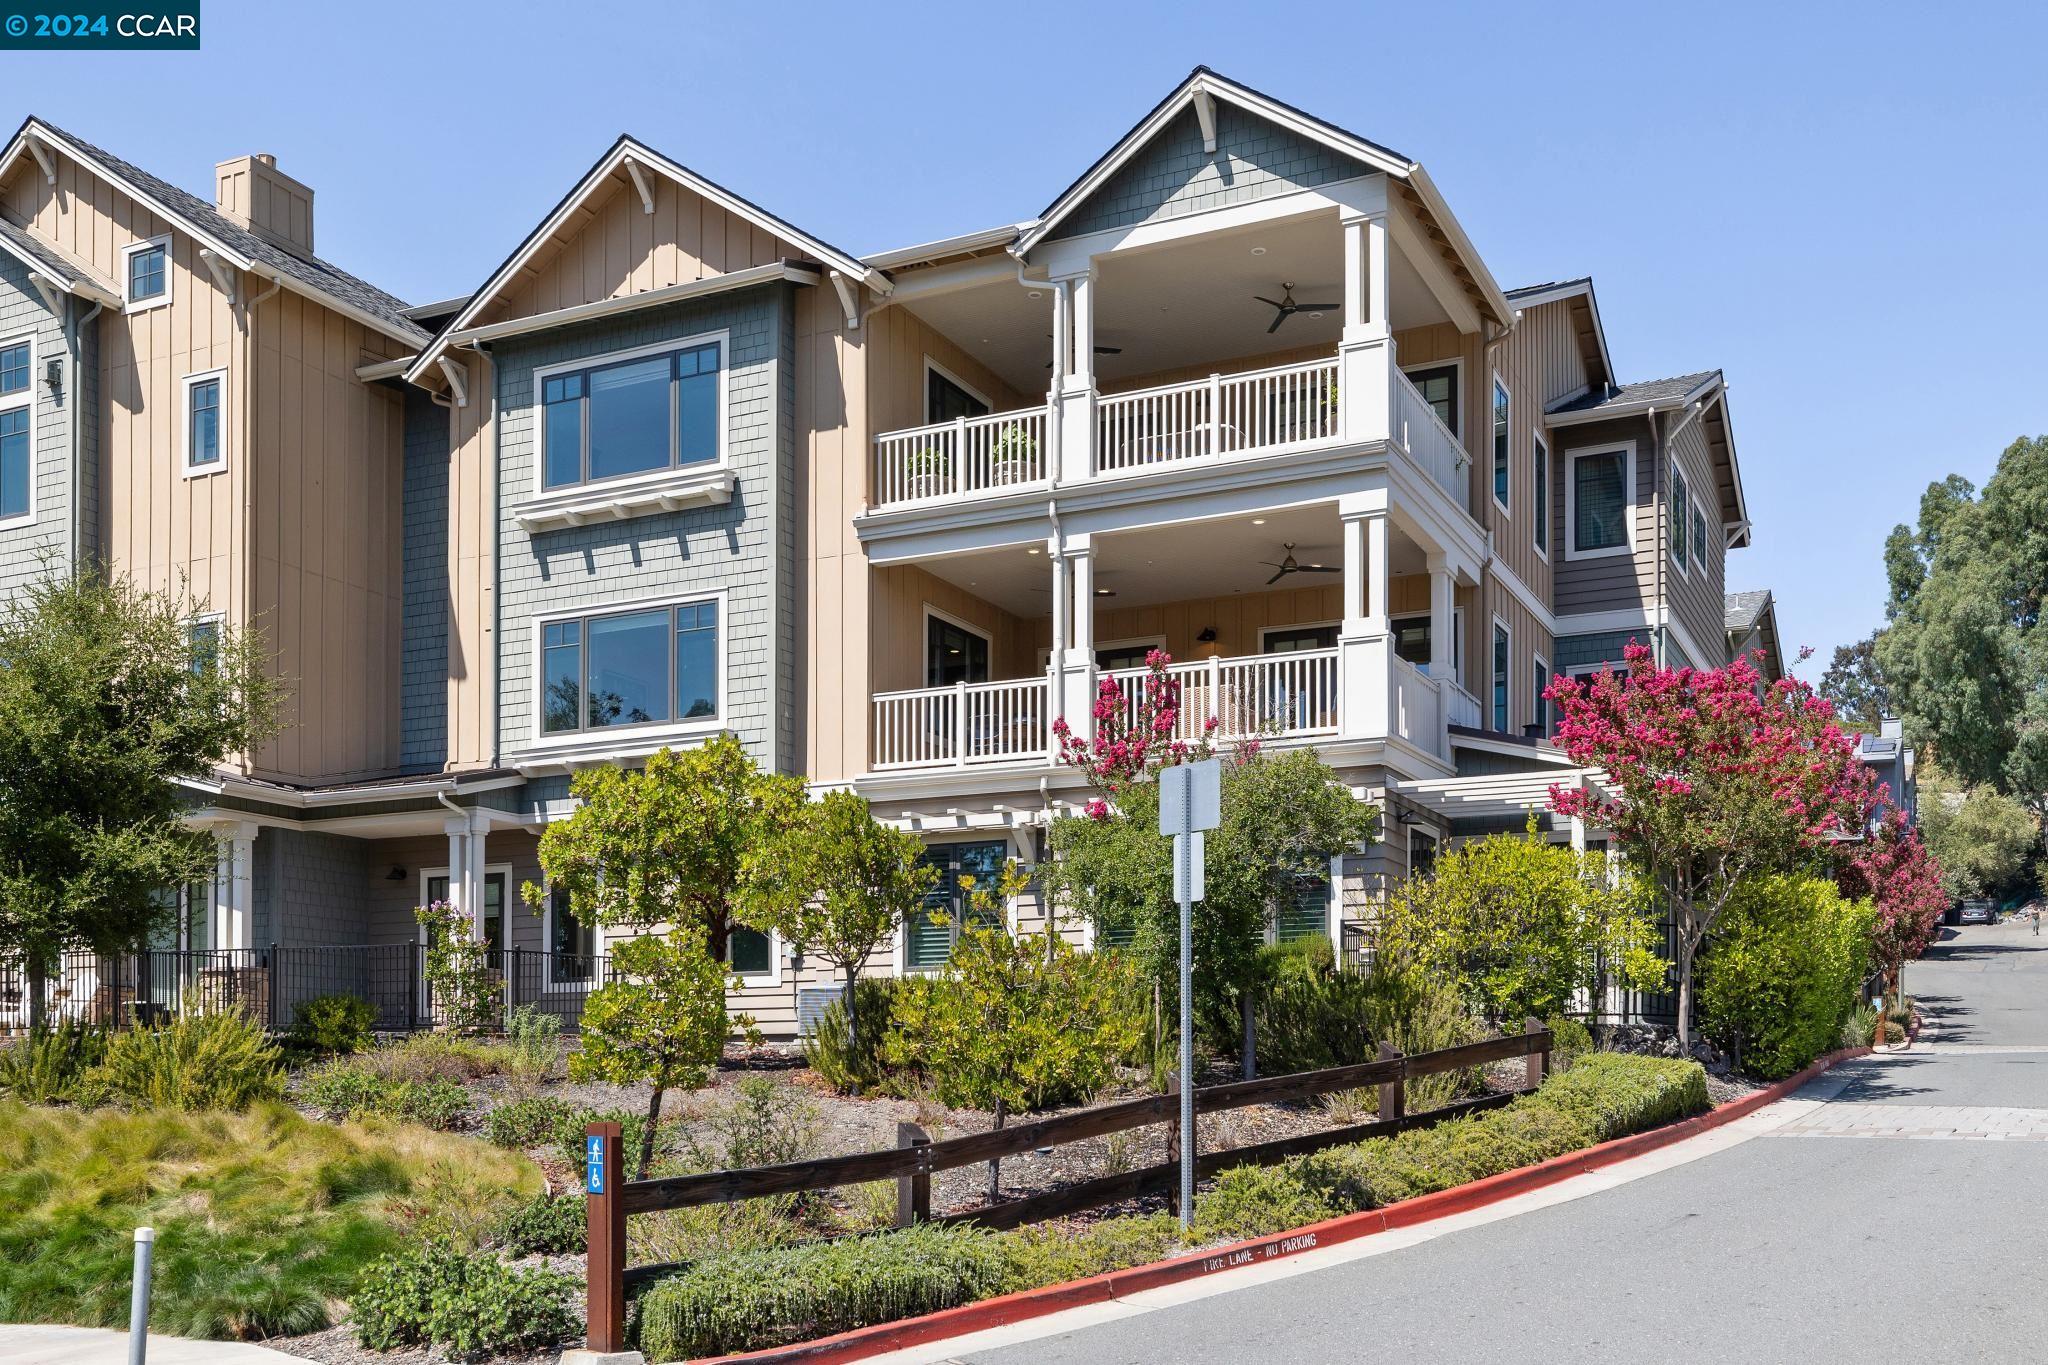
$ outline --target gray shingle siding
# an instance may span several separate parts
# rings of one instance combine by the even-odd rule
[[[763,763],[787,769],[797,762],[795,710],[796,601],[793,384],[794,329],[789,286],[775,285],[721,298],[683,304],[501,345],[496,350],[501,508],[499,542],[500,747],[509,756],[536,740],[534,617],[552,612],[608,609],[633,601],[725,592],[721,630],[726,670],[725,722]],[[537,494],[533,373],[536,368],[720,332],[727,332],[727,457],[737,479],[731,503],[530,534],[515,522],[517,508]]]
[[[32,520],[0,529],[0,592],[11,592],[52,570],[61,569],[67,546],[66,524],[71,515],[69,435],[65,398],[77,377],[65,343],[65,318],[52,314],[31,283],[26,267],[10,255],[0,255],[0,345],[33,340],[30,381],[32,416],[31,444]],[[64,391],[55,395],[44,381],[50,359],[61,357]]]
[[[253,942],[257,945],[348,945],[368,942],[370,870],[367,857],[370,846],[361,840],[338,835],[266,827],[257,837],[252,858]]]
[[[1121,168],[1059,227],[1060,238],[1172,218],[1240,204],[1371,173],[1372,168],[1226,102],[1217,101],[1217,152],[1205,152],[1199,121],[1192,109],[1183,112],[1153,139],[1133,161]]]
[[[449,457],[447,412],[418,389],[409,389],[406,400],[403,487],[403,601],[400,697],[401,719],[400,763],[402,772],[436,771],[446,765],[447,743]]]
[[[1654,644],[1648,628],[1573,636],[1559,636],[1554,643],[1553,667],[1557,673],[1564,674],[1573,668],[1602,663],[1620,663],[1625,647],[1633,639],[1647,645]]]

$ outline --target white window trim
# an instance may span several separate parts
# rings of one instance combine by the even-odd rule
[[[921,687],[928,689],[941,686],[932,682],[929,675],[931,622],[935,618],[977,637],[988,646],[990,681],[994,681],[995,665],[995,649],[991,632],[926,602],[922,606],[921,626],[919,639],[921,671],[925,676]]]
[[[1669,480],[1663,500],[1667,517],[1673,519],[1666,527],[1664,548],[1680,579],[1690,579],[1689,563],[1691,548],[1690,515],[1693,503],[1691,489],[1692,481],[1675,459],[1671,464]],[[1671,546],[1672,526],[1682,539],[1682,549]]]
[[[533,675],[530,697],[532,707],[531,740],[522,753],[539,753],[561,749],[577,749],[610,740],[607,750],[631,746],[636,753],[642,746],[660,747],[670,741],[707,738],[726,729],[729,703],[730,614],[727,588],[712,590],[617,601],[543,613],[530,618],[532,634],[530,657]],[[545,625],[568,620],[583,620],[708,601],[718,603],[718,712],[713,716],[689,720],[578,729],[550,734],[542,732],[544,693],[543,642]],[[587,634],[582,648],[588,649]],[[669,646],[672,661],[673,640]]]
[[[180,429],[178,444],[181,476],[188,479],[214,476],[226,472],[230,463],[229,388],[227,368],[221,368],[187,375],[182,378],[180,388]],[[218,459],[207,465],[194,465],[192,461],[191,439],[192,391],[196,386],[211,381],[218,381],[220,398],[217,423],[219,448]]]
[[[36,521],[38,512],[38,447],[36,401],[38,349],[35,334],[0,338],[0,347],[11,347],[26,342],[29,348],[28,385],[19,393],[0,397],[0,412],[9,412],[19,409],[28,412],[27,449],[27,506],[25,512],[18,516],[0,519],[0,529],[30,525]]]
[[[922,389],[920,401],[924,419],[923,425],[932,425],[937,420],[931,414],[929,375],[935,373],[954,385],[982,404],[992,416],[998,411],[997,406],[977,387],[960,378],[957,374],[935,360],[928,353],[924,355],[924,367]]]
[[[1489,495],[1494,505],[1511,518],[1513,489],[1512,434],[1514,423],[1514,402],[1511,388],[1505,383],[1498,370],[1492,372],[1492,386],[1489,390],[1486,430],[1489,456],[1487,468]],[[1506,460],[1508,501],[1503,502],[1497,492],[1495,437],[1495,400],[1499,395],[1507,398],[1506,431],[1508,442]]]
[[[531,376],[532,391],[530,409],[535,457],[531,491],[536,499],[552,499],[589,490],[658,485],[668,480],[693,481],[709,471],[730,469],[729,393],[732,353],[729,328],[634,348],[597,354],[535,368]],[[715,460],[664,466],[603,479],[581,480],[552,487],[546,486],[546,405],[543,398],[545,382],[551,377],[654,356],[670,354],[716,342],[720,349],[716,403],[717,431]]]
[[[741,990],[774,988],[781,986],[786,955],[779,931],[772,929],[768,931],[770,968],[764,972],[742,973],[732,966],[732,937],[729,930],[724,964],[733,979],[739,982]],[[732,928],[752,927],[736,925]]]
[[[553,883],[543,876],[542,921],[540,952],[545,956],[553,956],[555,910],[553,900]],[[580,981],[542,981],[542,994],[586,994],[600,983],[596,980],[598,970],[594,963],[591,977]],[[602,927],[592,926],[593,959],[604,957],[605,936]]]
[[[1698,533],[1703,529],[1711,532],[1714,524],[1708,516],[1704,503],[1695,495],[1692,505],[1694,520],[1689,533],[1693,566],[1702,573],[1708,572],[1709,563],[1703,543],[1706,538]]]
[[[1505,720],[1505,728],[1493,729],[1493,733],[1511,735],[1515,733],[1513,725],[1513,674],[1512,665],[1515,654],[1513,628],[1507,621],[1496,614],[1491,617],[1495,631],[1506,636],[1505,670],[1506,678],[1505,713],[1503,718],[1496,709],[1492,692],[1497,680],[1494,673],[1495,660],[1499,655],[1496,636],[1490,633],[1488,645],[1489,692],[1483,703],[1485,716],[1488,721]]]
[[[1566,449],[1564,469],[1565,508],[1563,550],[1567,562],[1630,555],[1635,553],[1637,534],[1635,500],[1636,443],[1631,440]],[[1578,549],[1576,541],[1576,463],[1580,458],[1621,453],[1624,460],[1624,543],[1615,546],[1585,550]]]
[[[927,848],[939,848],[955,844],[1005,842],[1011,848],[1006,857],[1022,864],[1029,858],[1029,850],[1022,847],[1018,831],[973,830],[961,832],[951,837],[927,839]],[[913,967],[908,964],[909,920],[907,915],[898,925],[895,931],[892,958],[894,972],[899,977],[920,974],[934,974],[943,970],[946,964],[928,967]],[[1018,930],[1018,904],[1016,895],[1005,898],[1004,917],[1007,930],[1013,934]],[[960,925],[957,919],[952,927],[952,944],[957,944]]]
[[[1418,834],[1430,839],[1435,843],[1436,854],[1440,857],[1443,851],[1443,840],[1434,827],[1412,824],[1406,827],[1406,838],[1405,847],[1407,874],[1411,879],[1415,874],[1414,841]]]
[[[1540,430],[1532,429],[1532,546],[1538,559],[1548,565],[1551,561],[1550,546],[1553,503],[1551,484],[1554,473],[1549,445]],[[1534,496],[1539,482],[1544,485],[1540,499]],[[1536,479],[1539,462],[1541,466],[1541,480]],[[1535,458],[1538,451],[1543,454],[1540,462]]]
[[[1421,372],[1451,368],[1456,372],[1455,388],[1456,392],[1452,408],[1453,417],[1458,419],[1457,424],[1449,429],[1462,442],[1462,419],[1464,415],[1463,405],[1466,400],[1465,363],[1463,356],[1446,359],[1423,362],[1400,366],[1402,373],[1413,385],[1413,376]]]
[[[120,285],[125,313],[129,316],[171,303],[173,298],[175,265],[171,235],[164,234],[123,247],[120,257]],[[130,263],[133,256],[154,248],[161,248],[165,257],[164,290],[160,295],[138,300],[129,295],[132,278]]]
[[[1535,686],[1540,676],[1547,684],[1554,684],[1556,676],[1548,658],[1539,653],[1532,653],[1532,708],[1531,723],[1541,725],[1544,739],[1549,740],[1553,728],[1554,714],[1546,716],[1546,707],[1554,711],[1554,706],[1542,697],[1542,688]]]
[[[502,874],[505,879],[505,891],[501,907],[501,931],[504,936],[502,947],[511,948],[511,905],[516,889],[512,879],[512,865],[508,863],[485,863],[484,878]],[[421,868],[418,875],[418,906],[428,905],[427,885],[433,877],[449,878],[451,896],[455,889],[451,869],[445,866]],[[427,941],[427,926],[421,925],[419,933],[419,942],[424,945]],[[474,924],[477,911],[473,907],[470,912]]]

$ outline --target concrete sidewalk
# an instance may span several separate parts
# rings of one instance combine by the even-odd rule
[[[62,1326],[34,1326],[0,1325],[0,1365],[127,1365],[129,1340],[127,1332]],[[273,1365],[283,1361],[303,1365],[303,1360],[255,1345],[213,1341],[198,1341],[151,1334],[146,1358],[151,1365]]]

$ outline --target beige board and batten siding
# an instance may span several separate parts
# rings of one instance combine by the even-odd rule
[[[450,361],[461,367],[469,399],[466,404],[449,401],[448,552],[447,768],[455,770],[493,767],[496,759],[495,578],[495,537],[492,516],[497,459],[493,366],[487,357],[473,352],[451,352]]]
[[[815,782],[842,782],[867,768],[870,674],[870,569],[853,522],[866,503],[870,462],[867,327],[849,329],[832,290],[802,289],[795,292],[795,424],[797,444],[797,555],[802,566],[799,676],[804,684],[803,749],[806,769]]]

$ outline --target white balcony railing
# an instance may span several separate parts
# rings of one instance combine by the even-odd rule
[[[1469,506],[1470,461],[1459,439],[1440,421],[1434,410],[1404,374],[1394,370],[1392,435],[1407,453],[1462,508]]]
[[[1448,724],[1474,729],[1481,728],[1481,707],[1477,698],[1455,682],[1450,682],[1447,687],[1449,702]]]
[[[969,684],[877,694],[873,699],[876,770],[1000,763],[1047,757],[1049,740],[1048,679],[1040,677],[1022,680]]]
[[[1438,683],[1412,664],[1396,655],[1391,655],[1388,728],[1390,734],[1432,753],[1439,749],[1443,735],[1442,701]]]
[[[1093,469],[1100,475],[1122,474],[1192,460],[1226,457],[1337,439],[1341,433],[1337,362],[1334,358],[1105,396],[1098,402]]]
[[[943,499],[1043,483],[1050,475],[1047,450],[1048,409],[1035,408],[943,423],[883,435],[876,440],[875,501],[876,506]]]
[[[1210,719],[1217,721],[1212,738],[1224,742],[1264,735],[1283,738],[1333,734],[1339,730],[1338,650],[1330,649],[1234,658],[1221,658],[1171,665],[1167,674],[1181,684],[1181,704],[1174,737],[1191,743],[1207,732]],[[1127,723],[1135,723],[1142,701],[1147,670],[1139,669],[1109,673],[1120,685]]]

